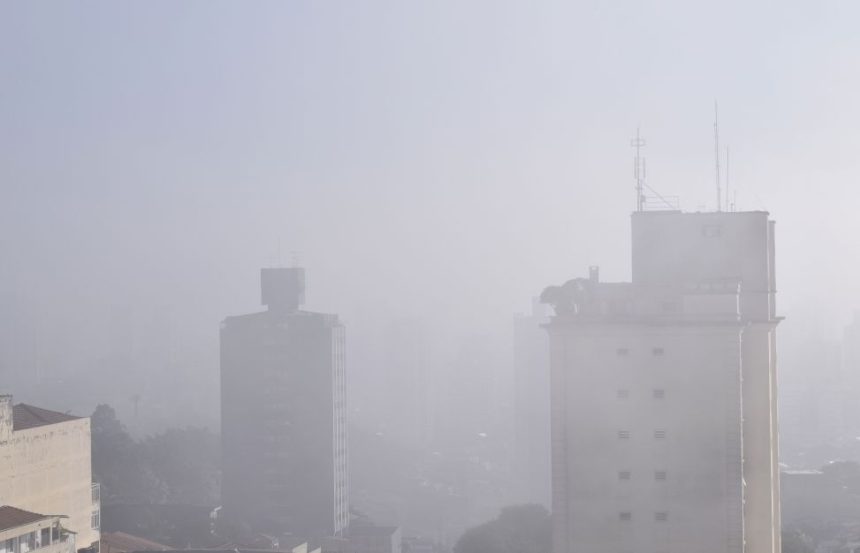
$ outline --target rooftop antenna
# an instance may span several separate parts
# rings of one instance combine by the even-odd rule
[[[636,196],[635,211],[640,212],[644,210],[645,198],[644,191],[646,172],[645,158],[641,156],[641,148],[645,146],[646,142],[640,135],[640,128],[637,127],[635,138],[631,139],[631,146],[635,148],[634,169],[634,178],[636,182]]]
[[[729,211],[734,211],[734,206],[730,199],[730,149],[728,145],[726,147],[726,163],[725,170],[726,174],[725,181],[726,179],[725,201],[726,209]]]
[[[716,99],[714,102],[714,113],[715,111],[714,128],[715,154],[715,177],[717,205],[717,212],[722,211],[721,187],[720,184],[720,163],[719,140],[718,113],[718,105]]]

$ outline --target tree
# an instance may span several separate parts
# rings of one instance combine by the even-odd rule
[[[146,438],[139,446],[141,457],[159,480],[167,492],[166,502],[213,506],[218,504],[220,494],[219,484],[220,480],[220,448],[217,436],[203,428],[188,427],[184,429],[170,429],[160,434]]]
[[[164,493],[161,485],[140,457],[137,445],[117,418],[113,408],[105,404],[99,404],[91,417],[92,462],[94,477],[102,486],[102,497],[105,502],[156,502],[163,499]]]
[[[551,549],[551,517],[544,507],[533,504],[504,507],[499,516],[495,519],[467,530],[454,546],[454,553],[549,553]]]
[[[217,436],[203,428],[171,429],[137,442],[128,434],[111,406],[102,404],[97,407],[91,418],[93,471],[95,478],[102,486],[102,496],[107,503],[176,503],[213,506],[219,502],[220,450]]]

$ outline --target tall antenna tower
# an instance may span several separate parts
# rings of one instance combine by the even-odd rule
[[[716,186],[717,212],[722,211],[722,205],[720,177],[720,162],[719,139],[718,114],[718,107],[716,99],[714,105],[715,116],[714,123],[715,160],[715,182]]]
[[[635,211],[640,212],[644,210],[645,204],[645,196],[644,192],[646,173],[646,167],[645,158],[641,156],[641,148],[645,146],[646,142],[640,135],[640,129],[637,127],[635,138],[631,139],[631,146],[635,148],[634,169],[634,178],[636,182],[635,190],[636,194]]]
[[[727,211],[734,211],[734,206],[730,199],[730,149],[728,145],[726,147],[726,159],[725,172],[726,174],[725,179],[726,183],[725,198],[725,203]]]

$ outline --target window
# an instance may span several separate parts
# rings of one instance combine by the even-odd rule
[[[20,553],[26,553],[31,550],[35,548],[35,532],[29,532],[29,533],[19,536],[19,549]]]
[[[667,472],[665,471],[655,471],[654,476],[656,481],[665,481],[667,478]]]
[[[617,398],[620,399],[625,399],[629,398],[629,390],[625,389],[621,389],[617,390]]]
[[[661,389],[654,389],[653,391],[653,395],[654,399],[664,399],[665,397],[665,390]]]
[[[49,545],[51,542],[50,532],[51,528],[43,528],[41,530],[40,545],[43,547]]]
[[[660,356],[664,355],[664,348],[660,347],[654,347],[656,348],[652,348],[652,355],[656,356]]]
[[[662,522],[663,522],[667,521],[668,517],[668,513],[666,512],[656,512],[655,515],[655,521]]]
[[[92,511],[91,518],[91,528],[94,529],[99,529],[100,527],[100,511],[98,510],[94,510],[96,511]]]
[[[619,356],[626,356],[630,353],[628,348],[619,348],[617,349],[616,350],[616,355]]]
[[[629,512],[620,512],[619,515],[619,519],[622,521],[630,521],[632,518],[632,514]]]
[[[618,479],[623,481],[627,481],[631,479],[631,475],[630,471],[619,471],[618,474]]]
[[[666,435],[666,431],[664,430],[655,430],[654,433],[654,438],[660,440],[665,439]]]
[[[630,432],[627,430],[619,430],[617,434],[619,440],[620,439],[629,439],[630,437]]]

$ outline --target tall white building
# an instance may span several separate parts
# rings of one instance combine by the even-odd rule
[[[545,290],[543,300],[554,305],[556,314],[550,321],[553,522],[554,553],[779,553],[780,531],[776,397],[775,328],[774,225],[766,212],[696,213],[667,212],[635,212],[632,217],[632,283],[601,283],[595,267],[588,277]]]

